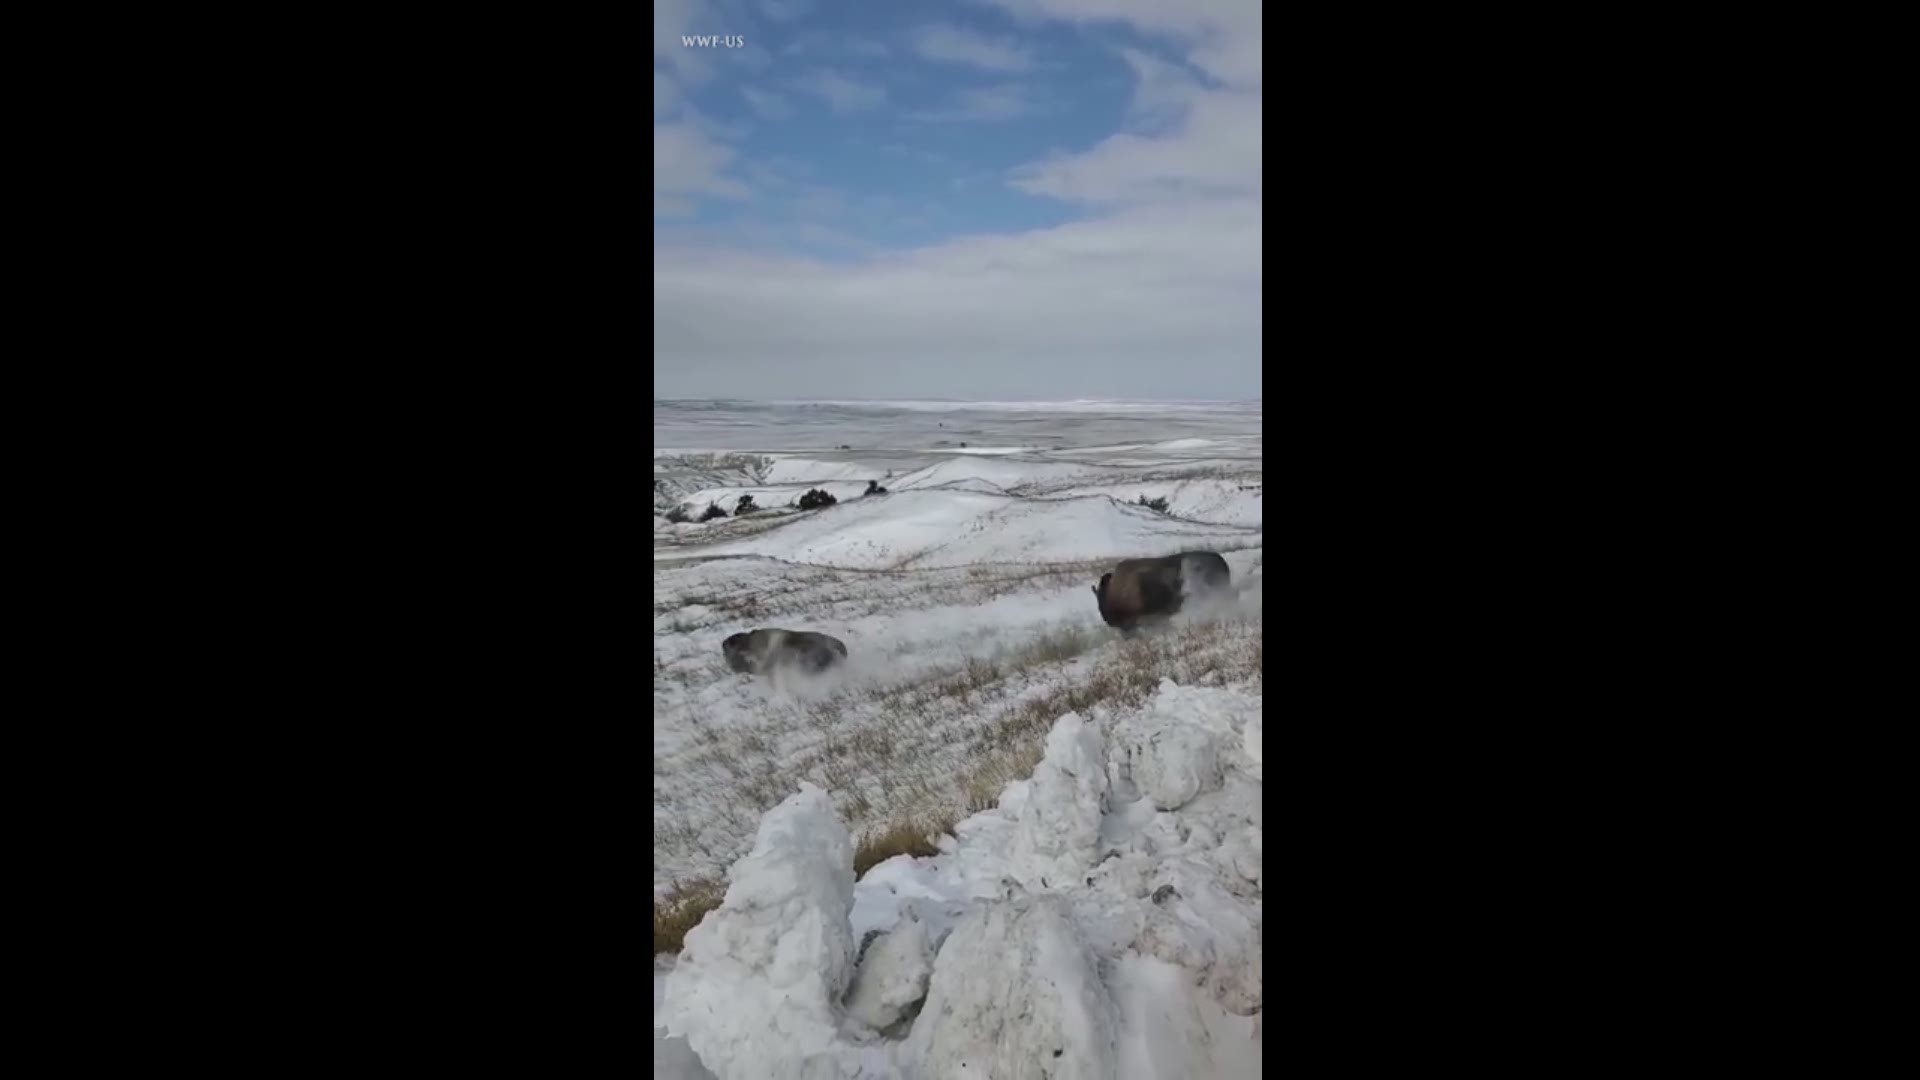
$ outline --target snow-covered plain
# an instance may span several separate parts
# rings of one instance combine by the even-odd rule
[[[1198,404],[843,403],[656,403],[655,490],[655,902],[703,887],[725,898],[655,970],[656,1077],[975,1076],[1227,1077],[1257,1075],[1260,1061],[1262,488],[1259,404]],[[1124,642],[1100,621],[1090,587],[1116,559],[1198,549],[1226,554],[1237,592],[1215,608],[1186,612],[1163,632]],[[848,644],[848,664],[819,678],[744,676],[724,667],[719,641],[756,626],[825,631]],[[946,833],[935,856],[895,856],[854,879],[852,858],[864,839],[905,821]],[[749,492],[763,511],[704,523],[667,523],[668,509],[725,507]],[[839,504],[805,513],[787,505],[811,487],[834,493]],[[1166,513],[1137,505],[1140,497],[1167,499]],[[870,479],[890,493],[861,498]]]

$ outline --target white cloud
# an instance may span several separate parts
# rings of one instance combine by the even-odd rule
[[[1204,91],[1189,72],[1160,58],[1136,49],[1122,49],[1121,54],[1136,76],[1135,94],[1129,110],[1129,120],[1139,127],[1164,130],[1182,120]]]
[[[656,214],[681,215],[690,212],[695,197],[746,198],[752,194],[743,183],[721,174],[736,155],[734,150],[712,140],[702,128],[689,124],[666,124],[654,126],[654,198]]]
[[[1005,10],[1024,20],[1052,20],[1084,24],[1121,23],[1143,33],[1174,38],[1187,47],[1189,60],[1212,77],[1237,89],[1252,89],[1262,85],[1262,0],[1007,0],[976,0]]]
[[[759,0],[757,6],[764,15],[777,22],[789,22],[809,13],[814,6],[811,0]]]
[[[1033,114],[1039,110],[1038,104],[1028,91],[1018,85],[1007,85],[962,90],[955,95],[954,104],[946,108],[918,111],[906,114],[909,119],[934,122],[998,122]]]
[[[1136,76],[1135,92],[1128,113],[1129,129],[1115,134],[1083,152],[1057,155],[1016,168],[1010,174],[1011,185],[1028,193],[1099,207],[1259,198],[1262,190],[1262,104],[1255,56],[1254,88],[1207,86],[1195,71],[1143,50],[1126,48],[1120,54]],[[1132,8],[1133,0],[1020,0],[1038,5],[1079,10]],[[1147,7],[1141,17],[1169,22],[1206,16],[1217,4],[1201,4],[1173,11]],[[1189,57],[1196,67],[1203,67],[1202,59]]]
[[[654,89],[653,112],[656,119],[670,113],[678,101],[678,89],[674,80],[668,73],[656,70],[654,74]]]
[[[776,217],[757,224],[663,226],[656,235],[654,275],[656,394],[668,396],[774,396],[1243,397],[1260,395],[1261,67],[1258,0],[980,0],[1032,19],[1129,27],[1151,43],[1120,51],[1135,80],[1124,130],[1086,149],[1029,163],[1010,174],[1014,187],[1090,209],[1099,217],[1016,234],[967,236],[916,249],[877,254],[868,244],[880,222],[897,236],[912,218],[946,227],[958,221],[929,190],[891,204],[840,195],[757,162],[737,162],[711,126],[682,122],[670,176],[656,164],[656,213],[699,198],[746,196],[730,169],[754,181],[760,207],[778,207]],[[805,37],[787,47],[823,67],[788,85],[848,114],[887,104],[886,89],[855,79],[848,40]],[[993,71],[1018,71],[1034,64],[1023,43],[926,28],[907,38],[917,56]],[[1009,83],[964,91],[921,119],[989,121],[1023,115],[1037,105],[1028,87]],[[992,180],[955,168],[936,192],[946,196]],[[797,245],[822,258],[791,255]]]
[[[818,69],[794,80],[792,84],[795,89],[820,97],[827,102],[835,113],[842,114],[877,108],[887,100],[885,87],[861,82],[828,69]]]
[[[1033,194],[1098,205],[1118,205],[1218,198],[1258,198],[1262,187],[1261,142],[1261,105],[1259,95],[1233,92],[1197,93],[1178,129],[1159,137],[1123,133],[1112,136],[1083,153],[1066,155],[1021,167],[1011,174],[1014,186]]]
[[[806,31],[793,38],[781,50],[785,55],[821,58],[884,58],[891,55],[891,49],[882,42],[868,37],[838,33],[830,34],[818,31]]]
[[[791,115],[791,109],[782,95],[748,86],[743,86],[739,88],[742,97],[757,115],[766,120],[781,120]]]
[[[711,76],[711,69],[701,50],[685,48],[680,40],[683,34],[706,33],[711,31],[698,29],[696,24],[705,14],[704,6],[697,0],[656,0],[653,7],[654,29],[653,54],[656,61],[664,61],[682,81],[692,84],[701,83]]]
[[[930,394],[1034,393],[1073,396],[1255,396],[1259,394],[1260,278],[1260,208],[1257,200],[1224,200],[1205,207],[1140,207],[1105,218],[1010,236],[974,237],[848,265],[714,250],[692,243],[656,248],[654,274],[656,392],[674,396],[763,396],[813,393]]]
[[[936,24],[918,28],[910,37],[912,48],[922,57],[935,61],[967,65],[995,72],[1017,72],[1029,69],[1033,65],[1032,51],[1010,40],[989,38],[951,25]]]

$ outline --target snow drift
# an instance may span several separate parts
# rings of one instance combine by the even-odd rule
[[[1257,1076],[1260,1066],[1262,896],[1259,695],[1232,688],[1182,687],[1165,680],[1145,706],[1121,714],[1067,715],[1056,721],[1033,779],[1010,785],[996,808],[962,821],[937,857],[890,859],[853,884],[850,842],[825,793],[809,784],[765,816],[752,853],[734,867],[725,902],[688,936],[657,1016],[718,1077],[1119,1077],[1128,1080]]]
[[[851,979],[854,955],[848,914],[852,904],[852,842],[823,789],[802,782],[800,792],[765,814],[751,854],[733,866],[724,903],[687,934],[679,963],[667,980],[663,1020],[670,1033],[685,1036],[690,1047],[719,1076],[795,1077],[821,1075],[815,1058],[832,1055],[839,1024],[839,999]],[[756,1063],[740,1072],[740,1062]]]

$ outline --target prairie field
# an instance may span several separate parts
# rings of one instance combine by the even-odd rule
[[[1206,1009],[1197,1008],[1210,1042],[1257,1041],[1258,962],[1224,956],[1258,944],[1259,720],[1263,683],[1264,494],[1260,403],[659,403],[654,457],[653,858],[657,1020],[686,937],[761,858],[772,858],[769,832],[804,800],[845,829],[855,876],[852,931],[863,946],[910,921],[942,935],[1032,866],[1069,866],[1031,859],[1039,790],[1068,773],[1081,739],[1100,763],[1098,869],[1079,865],[1062,910],[1084,944],[1112,936],[1103,977],[1123,1012],[1198,949],[1168,942],[1171,930],[1119,930],[1147,877],[1196,896],[1190,920],[1209,926]],[[1232,591],[1186,607],[1165,626],[1126,637],[1102,622],[1091,588],[1118,560],[1205,550],[1226,557]],[[759,628],[823,632],[846,644],[847,661],[819,674],[734,672],[722,658],[723,639]],[[906,1029],[849,1041],[843,1051],[883,1076],[908,1039]],[[1146,793],[1194,760],[1197,788],[1172,799]],[[1109,897],[1101,889],[1122,863],[1143,878]],[[832,503],[800,509],[808,492],[826,492]],[[687,1001],[703,992],[682,961]],[[1212,870],[1170,868],[1204,856]],[[1035,871],[1051,893],[1060,874]],[[1229,915],[1201,911],[1199,895]]]

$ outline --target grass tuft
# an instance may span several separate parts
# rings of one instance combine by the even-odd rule
[[[724,899],[726,887],[724,880],[705,879],[684,885],[678,884],[666,899],[655,902],[653,913],[653,954],[678,954],[684,946],[685,935],[700,923],[707,913],[717,908]]]
[[[922,819],[905,819],[890,824],[862,838],[856,848],[853,865],[856,880],[874,866],[895,856],[904,854],[916,857],[928,857],[939,853],[936,841],[938,837],[952,828],[952,821],[939,824]]]

